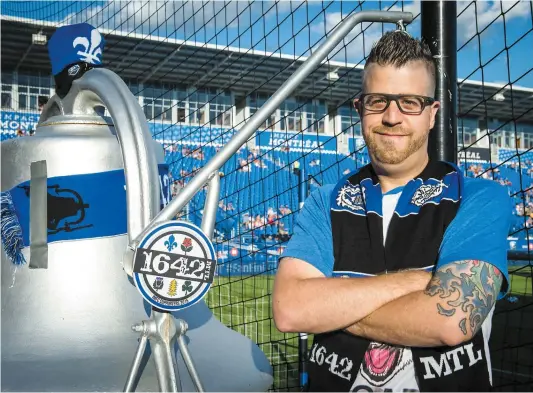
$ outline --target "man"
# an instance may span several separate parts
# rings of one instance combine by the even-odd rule
[[[42,113],[43,110],[48,101],[48,97],[44,96],[39,96],[38,99],[38,109],[39,113]],[[34,136],[35,134],[35,127],[32,125],[30,125],[28,130],[30,136]]]
[[[47,96],[39,96],[38,99],[38,107],[39,113],[42,113],[42,111],[47,103],[49,99]]]
[[[345,176],[338,184],[325,186],[311,194],[300,213],[294,233],[280,262],[273,293],[273,312],[276,325],[282,332],[305,332],[314,334],[314,342],[309,355],[309,391],[488,391],[492,385],[488,343],[495,301],[504,296],[508,288],[506,240],[512,216],[512,204],[505,188],[489,180],[465,178],[454,164],[429,160],[427,151],[429,131],[434,125],[439,103],[434,100],[436,65],[428,47],[404,32],[391,32],[384,35],[369,54],[364,70],[363,93],[355,102],[362,124],[362,129],[371,160],[370,164]]]

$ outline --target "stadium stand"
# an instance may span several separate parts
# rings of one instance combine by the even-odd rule
[[[216,230],[221,242],[239,236],[245,243],[281,240],[281,247],[290,235],[294,219],[292,212],[297,211],[299,206],[298,191],[299,178],[294,169],[294,164],[302,166],[309,177],[309,190],[321,185],[335,183],[345,174],[369,162],[365,147],[358,150],[351,148],[352,154],[345,154],[319,146],[305,149],[290,147],[282,142],[275,148],[258,145],[252,148],[244,147],[221,168],[222,178],[220,203],[217,218]],[[497,162],[471,159],[462,160],[459,165],[467,176],[490,179],[506,186],[516,202],[516,221],[509,238],[509,249],[528,249],[527,232],[522,229],[533,227],[533,152],[529,149],[498,148]],[[166,160],[170,167],[170,177],[173,183],[173,196],[207,162],[213,157],[220,148],[234,133],[236,129],[193,126],[184,126],[149,122],[153,138],[165,145]],[[2,110],[2,140],[28,135],[34,128],[38,119],[38,112],[16,112],[10,107]],[[191,201],[186,218],[199,225],[202,218],[202,209],[205,199],[205,192],[200,192]],[[533,134],[533,126],[524,124],[524,133],[529,132]],[[524,203],[520,190],[526,190]],[[238,253],[232,258],[238,260],[242,254]],[[362,146],[360,138],[357,143]]]

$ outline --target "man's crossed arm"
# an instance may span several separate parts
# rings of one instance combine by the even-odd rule
[[[473,260],[450,263],[438,269],[432,277],[430,273],[418,270],[401,272],[372,277],[358,278],[325,278],[306,262],[291,258],[281,263],[275,285],[273,304],[274,320],[279,330],[286,332],[322,333],[340,329],[373,340],[394,345],[415,346],[452,346],[468,340],[478,331],[496,301],[503,279],[499,270],[489,263]]]
[[[439,346],[444,345],[453,346],[468,340],[476,334],[495,303],[503,281],[503,276],[499,270],[491,264],[475,260],[466,260],[445,265],[438,269],[424,290],[418,290],[389,302],[358,322],[346,329],[350,333],[376,341],[395,345],[414,346]]]
[[[280,331],[291,332],[322,333],[346,328],[361,320],[379,308],[396,299],[417,290],[423,290],[429,281],[430,273],[422,271],[409,271],[373,276],[357,278],[327,278],[317,269],[305,261],[294,258],[283,258],[278,269],[273,290],[273,314],[276,325]]]

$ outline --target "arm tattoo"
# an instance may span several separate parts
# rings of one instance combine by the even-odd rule
[[[495,302],[503,280],[503,276],[499,270],[491,264],[475,260],[468,260],[448,265],[436,272],[425,291],[426,295],[433,296],[438,295],[442,301],[437,304],[437,310],[439,314],[450,317],[455,315],[457,308],[467,315],[459,323],[460,330],[466,335],[468,325],[472,332],[472,336],[476,334]]]

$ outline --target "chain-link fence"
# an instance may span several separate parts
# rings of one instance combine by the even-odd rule
[[[399,10],[412,12],[415,17],[407,32],[420,37],[420,2],[246,2],[118,1],[96,2],[2,2],[2,139],[29,133],[38,116],[39,97],[54,94],[46,51],[31,34],[50,36],[57,25],[87,22],[100,29],[106,40],[104,63],[126,81],[142,106],[154,138],[164,144],[175,194],[211,159],[347,15],[364,10]],[[225,325],[251,338],[268,355],[274,370],[274,390],[300,390],[298,334],[281,334],[273,323],[271,307],[273,281],[278,259],[291,235],[302,197],[318,186],[335,182],[344,174],[369,162],[352,100],[360,93],[362,67],[374,41],[395,25],[365,22],[355,28],[329,56],[265,122],[249,140],[221,169],[221,191],[214,239],[218,260],[216,283],[205,299],[213,312]],[[489,177],[508,186],[517,203],[515,227],[509,238],[510,249],[530,250],[528,229],[533,222],[533,207],[530,172],[533,168],[528,152],[533,146],[533,61],[532,2],[502,2],[459,3],[458,8],[458,133],[460,161],[467,175]],[[499,303],[494,318],[492,347],[494,385],[505,390],[520,389],[533,384],[532,341],[532,264],[528,261],[509,261],[512,274],[511,295]],[[201,222],[206,194],[202,189],[178,216],[197,224]],[[18,44],[25,51],[14,54]]]
[[[509,263],[511,282],[511,294],[504,301],[498,302],[494,315],[491,343],[493,382],[497,391],[527,391],[533,387],[533,308],[532,287],[533,273],[530,252],[533,248],[529,233],[533,220],[531,151],[533,144],[531,137],[533,129],[533,58],[530,51],[533,46],[533,5],[530,1],[468,2],[458,7],[458,41],[457,62],[463,66],[462,77],[458,82],[458,132],[459,152],[465,173],[469,176],[488,178],[507,186],[516,204],[515,221],[509,237],[511,256]],[[469,80],[477,83],[476,92],[467,96],[464,91]]]

